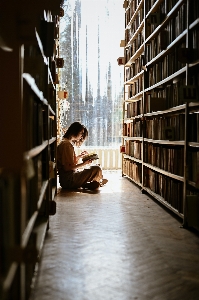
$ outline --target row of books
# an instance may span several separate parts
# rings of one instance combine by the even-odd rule
[[[47,96],[48,102],[53,111],[56,112],[56,102],[53,100],[56,99],[56,89],[55,91],[54,87],[52,83],[48,85],[48,98]]]
[[[168,42],[169,44],[179,36],[187,27],[187,6],[185,2],[182,6],[180,6],[178,11],[176,15],[171,21],[167,24],[166,29],[169,33],[168,38]]]
[[[56,48],[55,40],[57,39],[58,33],[58,27],[59,25],[55,22],[57,22],[56,18],[52,18],[52,20],[53,21],[49,22],[45,20],[41,20],[40,29],[40,36],[43,48],[44,53],[46,57],[52,57],[56,56],[55,50]]]
[[[127,10],[131,10],[130,11],[131,16],[133,16],[139,5],[141,1],[142,0],[129,0],[128,3],[128,7],[126,11],[127,13]]]
[[[174,73],[183,68],[186,64],[187,63],[178,61],[179,57],[179,53],[175,47],[175,51],[163,57],[163,60],[155,64],[150,67],[147,73],[148,77],[147,82],[149,87],[165,79]]]
[[[146,119],[145,121],[135,120],[131,121],[133,122],[124,123],[123,128],[123,135],[129,137],[138,137],[142,136],[142,127],[144,127],[144,134],[145,138],[150,139],[159,140],[180,141],[184,141],[185,119],[184,114],[180,114],[174,116],[170,118],[160,118]],[[199,127],[194,127],[190,125],[190,133],[192,129],[194,133],[189,136],[189,140],[193,142],[198,142],[199,130],[195,129]],[[198,120],[196,124],[198,125]]]
[[[141,56],[135,59],[134,63],[132,63],[130,67],[126,67],[125,70],[125,80],[127,81],[134,77],[135,75],[139,73],[143,70],[142,68],[144,64],[144,57],[142,54]]]
[[[150,112],[167,109],[173,107],[180,105],[184,103],[181,99],[181,94],[180,90],[181,92],[184,86],[185,88],[185,78],[182,78],[177,82],[173,84],[170,84],[166,86],[162,89],[158,91],[156,90],[152,90],[151,94],[146,94],[145,101],[145,113]],[[155,108],[152,104],[151,99],[155,99],[160,99],[158,98],[162,99],[158,101],[159,100],[154,101]],[[162,100],[165,99],[167,100]]]
[[[178,1],[179,0],[162,0],[164,1],[159,1],[161,2],[159,6],[159,10],[163,16],[166,16],[169,12],[174,6]],[[148,8],[148,5],[147,6]]]
[[[145,94],[144,109],[144,114],[158,111],[162,111],[167,109],[181,105],[187,102],[195,102],[199,101],[199,91],[198,87],[199,81],[199,76],[197,75],[190,76],[190,80],[195,84],[193,85],[185,85],[185,78],[181,78],[178,82],[171,84],[166,85],[163,89],[155,89],[150,92]],[[141,98],[140,101],[133,102],[126,104],[125,111],[126,109],[126,113],[125,117],[129,118],[133,117],[142,113],[141,108]],[[125,86],[125,97],[129,99],[135,95],[140,92],[139,87],[140,87],[139,83],[143,83],[140,76],[140,80],[133,83]],[[194,121],[194,114],[193,119]]]
[[[144,8],[142,7],[141,6],[140,10],[138,10],[136,15],[129,29],[131,36],[133,36],[137,30],[143,20],[144,16]]]
[[[142,108],[141,104],[142,104],[140,100],[138,101],[132,102],[128,102],[126,105],[126,118],[129,118],[134,117],[141,114],[142,113],[142,109],[140,108]]]
[[[129,137],[140,137],[141,135],[142,123],[143,122],[139,120],[135,120],[132,122],[128,123],[124,123],[123,128],[123,135]]]
[[[190,82],[190,84],[194,86],[199,86],[199,75],[196,71],[198,67],[197,63],[194,69],[193,67],[192,73],[191,71],[189,76]]]
[[[174,208],[180,213],[183,213],[183,183],[179,181],[173,179],[162,174],[156,172],[150,169],[145,167],[144,170],[144,186],[148,188],[158,195],[159,195],[170,205]]]
[[[173,16],[173,17],[169,22],[169,23],[163,28],[167,30],[168,34],[168,42],[169,44],[181,33],[186,29],[186,6],[184,3],[183,5],[179,7],[177,12]],[[166,14],[161,11],[163,11],[162,6],[159,6],[159,10],[154,13],[152,13],[148,16],[146,26],[146,37],[150,36],[157,27],[163,22],[166,17]]]
[[[169,12],[175,5],[178,1],[179,0],[162,0],[164,1],[160,1],[159,5],[159,9],[161,13],[161,14],[166,15],[169,13]],[[146,0],[145,3],[146,15],[152,7],[156,1],[154,0]]]
[[[183,101],[182,93],[183,87],[187,87],[184,84],[184,80],[181,80],[177,82],[178,83],[167,85],[164,89],[156,90],[152,90],[151,93],[146,93],[145,95],[144,108],[144,113],[149,113],[167,109],[185,103],[185,98]],[[141,104],[142,96],[139,101],[141,102],[134,102],[127,105],[126,104],[125,111],[126,111],[125,118],[128,118],[133,117],[142,113],[141,110]],[[134,88],[132,84],[130,85],[126,85],[125,88],[125,100],[127,100],[131,98],[134,94]],[[192,92],[193,96],[192,102],[193,101],[197,101],[197,95],[196,93],[196,98],[194,98],[194,92]],[[194,80],[195,84],[198,80]],[[194,85],[193,88],[197,85]],[[196,78],[194,77],[194,79],[198,79]]]
[[[146,0],[145,3],[146,14],[147,14],[156,1],[154,0]]]
[[[189,12],[190,23],[194,22],[199,16],[199,1],[197,0],[192,0],[190,7],[189,6],[190,14]]]
[[[144,143],[144,162],[148,163],[159,168],[169,172],[176,175],[183,176],[184,174],[184,167],[183,163],[184,159],[184,147],[182,147],[178,146],[169,148],[169,146],[161,145],[157,145],[150,143]]]
[[[199,31],[197,29],[193,29],[190,35],[190,39],[192,46],[191,44],[192,48],[192,57],[193,61],[198,59],[199,57]]]
[[[140,77],[135,81],[134,80],[133,84],[129,84],[128,87],[127,93],[128,99],[129,99],[139,93],[143,91],[143,80],[142,76]]]
[[[140,47],[144,42],[144,34],[143,30],[139,32],[136,37],[131,43],[128,48],[125,49],[125,58],[126,64],[130,59]],[[127,44],[131,38],[133,36],[129,33],[128,29],[125,33],[125,44]]]
[[[184,135],[185,129],[185,117],[184,113],[177,114],[168,116],[161,116],[161,115],[148,118],[147,117],[142,121],[135,119],[130,122],[124,123],[123,128],[123,135],[130,137],[138,137],[142,136],[142,123],[144,128],[144,137],[150,139],[159,140],[180,141],[184,141],[185,137]],[[189,142],[199,142],[199,116],[196,112],[192,114],[189,114],[188,118],[189,134]],[[129,109],[127,117],[128,118],[134,117],[134,114],[140,115],[140,107],[141,101],[136,101],[138,102],[127,103]],[[132,115],[130,113],[132,108]],[[139,112],[138,114],[136,114],[136,111]]]
[[[157,99],[161,99],[159,103],[163,105],[162,106],[153,111],[160,110],[161,110],[181,105],[187,102],[195,102],[199,101],[199,92],[198,85],[184,85],[185,79],[186,78],[182,78],[176,83],[168,85],[158,93],[158,95]],[[155,92],[151,92],[153,93],[147,95],[146,98],[146,103],[152,100],[149,98],[153,99],[153,94],[154,96]],[[166,104],[163,106],[164,102]],[[167,99],[163,101],[163,99]],[[197,79],[196,76],[195,79]]]
[[[19,218],[18,214],[14,213],[19,211],[20,206],[18,193],[20,189],[20,178],[14,173],[3,170],[0,175],[0,192],[1,196],[0,202],[1,206],[0,215],[1,223],[0,230],[1,234],[0,245],[0,257],[1,261],[0,266],[0,271],[2,276],[7,276],[7,271],[12,263],[13,255],[12,251],[8,251],[8,249],[12,250],[15,245],[20,243],[20,235],[18,234],[21,230],[20,225]],[[29,219],[37,209],[37,203],[41,189],[43,180],[42,179],[45,173],[44,170],[44,163],[42,163],[42,159],[41,155],[39,155],[32,159],[28,160],[24,166],[23,172],[27,173],[26,174],[26,181],[23,186],[27,188],[25,195],[24,193],[23,198],[26,204],[23,208],[23,220],[27,224]]]
[[[181,182],[154,171],[148,168],[144,167],[144,184],[143,182],[144,187],[148,188],[158,195],[159,195],[170,205],[176,209],[179,213],[183,213],[183,183]],[[123,158],[123,173],[129,177],[133,180],[138,183],[142,183],[142,168],[141,164],[137,163],[125,158],[124,160]]]
[[[27,221],[33,214],[37,209],[37,204],[41,190],[43,181],[47,178],[46,169],[46,165],[44,161],[42,161],[42,154],[38,155],[27,162],[27,166],[28,178],[26,182],[27,191],[26,194],[27,199],[26,200],[26,207],[27,211],[26,215]],[[30,168],[32,169],[30,173]]]
[[[191,72],[189,77],[192,84],[187,86],[185,83],[185,77],[183,77],[175,83],[166,85],[160,89],[154,89],[149,93],[145,94],[145,102],[144,113],[148,113],[167,109],[183,104],[188,101],[189,102],[194,102],[199,101],[199,91],[198,87],[199,83],[199,75],[194,73],[192,75]],[[125,100],[129,99],[137,94],[143,90],[143,84],[142,77],[139,77],[139,79],[133,83],[125,86]]]
[[[142,147],[142,143],[138,141],[125,140],[125,153],[130,156],[135,157],[137,159],[141,159],[141,153]]]
[[[155,39],[151,40],[151,44],[150,48],[153,48],[148,52],[155,53],[157,54],[151,56],[154,57],[164,49],[180,35],[186,28],[186,6],[184,3],[179,9],[176,16],[172,19],[170,21],[162,31],[158,35]],[[146,37],[150,36],[157,26],[159,26],[162,20],[162,15],[160,11],[153,14],[150,14],[147,20],[146,25]],[[125,39],[127,44],[134,34],[138,28],[140,24],[140,20],[142,16],[142,10],[143,9],[139,10],[136,18],[132,24],[131,23],[131,28],[126,30],[125,35],[126,35]],[[138,38],[133,41],[133,51],[128,51],[126,58],[127,58],[127,62],[130,58],[130,53],[135,53],[144,42],[143,35],[144,37],[143,31],[138,34]],[[158,45],[157,47],[153,46],[153,44]],[[150,61],[150,58],[146,59],[148,61]]]
[[[184,159],[184,148],[181,146],[171,147],[163,145],[158,145],[150,143],[144,143],[144,162],[150,164],[159,168],[166,171],[179,176],[184,176],[184,167],[183,163]],[[142,143],[138,141],[125,140],[125,153],[128,155],[141,160],[142,154],[141,156],[142,150]],[[197,155],[193,154],[190,159],[196,163],[195,159],[199,159]],[[198,174],[196,167],[194,174]],[[192,180],[191,176],[189,180]],[[198,166],[198,162],[196,165]]]
[[[191,142],[195,142],[199,143],[199,114],[197,113],[193,113],[188,115],[188,131],[189,135],[188,135],[190,143]]]
[[[199,189],[199,152],[189,150],[187,154],[187,159],[188,173],[187,171],[188,180],[189,180],[195,183],[197,188]]]
[[[134,13],[139,5],[141,1],[142,0],[130,0],[130,7],[132,11],[132,13]]]
[[[160,11],[156,11],[156,12],[149,14],[148,18],[146,19],[145,28],[145,33],[146,38],[150,36],[157,27],[161,24],[163,16],[161,15]]]
[[[26,131],[25,149],[27,151],[37,146],[41,145],[44,141],[56,136],[56,126],[54,116],[52,116],[48,117],[48,105],[43,104],[32,91],[29,94],[30,87],[25,84],[24,85],[24,96],[25,118],[28,120],[27,125],[24,130]],[[46,130],[47,126],[48,123],[48,130]]]
[[[167,47],[172,41],[169,40],[169,31],[165,29],[166,30],[163,30],[153,39],[148,43],[146,45],[146,51],[145,49],[146,56],[145,54],[146,63],[147,63],[157,56],[161,51],[167,48]],[[183,59],[184,60],[186,60],[187,59],[185,50],[184,49],[186,48],[186,44],[185,41],[182,40],[181,45],[177,47],[174,51],[177,51],[179,61]],[[181,48],[183,49],[179,49],[179,48]]]
[[[148,163],[159,168],[169,172],[176,175],[183,176],[184,174],[184,167],[183,163],[184,159],[184,151],[183,147],[178,146],[170,148],[163,145],[157,145],[150,143],[145,143],[144,150],[144,162]],[[199,153],[195,151],[188,151],[187,170],[187,179],[195,183],[199,189],[199,171],[198,173],[199,165]],[[128,139],[125,143],[125,153],[130,156],[134,157],[141,160],[141,143],[136,141],[128,141]]]
[[[35,83],[39,89],[39,90],[43,90],[45,83],[44,78],[45,80],[45,74],[46,70],[43,58],[36,47],[26,46],[28,47],[25,47],[24,68],[24,73],[28,73],[29,74],[34,78],[35,82]]]
[[[47,105],[43,105],[40,101],[37,100],[35,95],[28,94],[30,95],[25,99],[24,103],[26,106],[26,118],[29,120],[25,129],[26,133],[26,150],[29,150],[37,146],[42,144],[42,142],[48,138],[46,130],[44,129],[47,122],[47,111],[48,107]],[[25,91],[24,94],[25,96]]]
[[[164,30],[161,31],[156,37],[146,44],[146,54],[145,58],[147,63],[152,59],[158,55],[162,50],[166,49],[168,45],[172,43],[186,28],[186,24],[185,20],[186,14],[186,6],[182,5],[179,9],[177,17],[171,20],[167,25]],[[197,49],[199,49],[198,38],[198,30],[194,28],[190,36],[190,40],[192,45],[191,54],[191,60],[197,59],[199,55]],[[137,39],[128,50],[126,54],[126,61],[128,61],[133,54],[134,54],[144,41],[143,36],[143,31],[142,34],[139,34]],[[180,60],[186,60],[186,59],[190,60],[190,57],[186,57],[186,53],[182,50],[177,50],[177,58]],[[185,49],[186,47],[185,41],[181,44],[180,48]],[[149,34],[149,36],[152,32],[152,29]],[[181,18],[181,21],[177,20]]]
[[[158,53],[159,53],[163,50],[166,49],[167,45],[167,31],[163,30],[155,38],[150,41],[150,43],[147,43],[145,49],[145,60],[146,64],[150,61],[155,57],[156,57]]]
[[[145,123],[145,137],[149,139],[159,140],[163,140],[176,141],[184,140],[185,136],[184,137],[185,125],[185,118],[184,114],[180,114],[175,116],[167,117],[162,117],[150,119],[146,119]]]
[[[1,219],[0,226],[0,270],[1,278],[6,277],[8,273],[9,268],[12,263],[13,256],[11,255],[11,251],[16,244],[20,244],[20,237],[18,233],[20,232],[21,228],[20,229],[21,224],[19,221],[19,216],[14,212],[19,212],[20,204],[18,194],[19,189],[20,179],[16,174],[16,172],[10,172],[6,170],[2,169],[0,175],[0,207],[1,205],[0,214],[0,221]]]
[[[125,15],[125,29],[129,23],[131,19],[134,14],[134,12],[130,7],[126,10]]]
[[[131,30],[133,34],[134,34],[137,29],[142,21],[144,17],[144,10],[143,6],[136,12],[138,13],[134,16],[134,20],[130,26],[131,26]],[[125,15],[125,27],[127,27],[129,23],[130,22],[133,15],[134,15],[135,11],[131,9],[131,5],[126,12]]]
[[[56,137],[57,134],[56,131],[57,130],[54,118],[54,116],[51,116],[49,119],[49,132],[48,139],[51,139],[52,137]]]
[[[4,113],[7,117],[2,120],[7,128],[6,136],[13,126],[12,136],[15,135],[13,148],[5,155],[9,145],[8,138],[4,139],[3,155],[4,163],[0,173],[0,281],[0,299],[29,299],[31,291],[31,283],[35,276],[35,265],[38,260],[38,252],[42,250],[43,242],[49,222],[50,207],[56,191],[56,178],[53,187],[49,185],[50,180],[49,173],[49,160],[56,161],[56,134],[50,146],[47,141],[52,134],[52,124],[53,118],[49,119],[49,109],[51,116],[55,114],[54,119],[56,124],[56,87],[51,85],[52,91],[49,86],[56,71],[57,65],[50,63],[56,61],[57,51],[59,47],[59,21],[60,11],[65,12],[60,6],[62,2],[57,0],[52,3],[44,1],[30,2],[20,10],[20,17],[26,22],[21,22],[19,27],[12,21],[19,18],[17,10],[10,9],[16,2],[11,0],[7,5],[6,1],[1,2],[1,12],[5,15],[9,11],[6,22],[2,18],[1,34],[9,36],[14,42],[16,48],[6,63],[5,54],[1,50],[1,76],[5,76],[3,83],[7,82],[5,89],[1,88],[1,96],[6,99],[10,106],[6,105],[1,106],[1,117]],[[25,44],[22,51],[17,50],[17,45]],[[18,0],[18,5],[21,6],[22,2]],[[11,63],[10,76],[9,69]],[[42,221],[42,226],[38,226]],[[12,97],[15,92],[15,98]]]
[[[174,16],[168,23],[164,29],[168,32],[167,37],[167,43],[168,45],[174,41],[186,28],[187,24],[186,23],[186,15],[187,9],[186,4],[182,4],[184,5],[180,6],[177,12]]]
[[[123,173],[129,177],[133,180],[139,183],[143,182],[142,181],[142,168],[141,164],[138,164],[134,162],[131,160],[127,159],[123,159]]]
[[[168,105],[167,98],[165,97],[155,97],[151,95],[153,94],[146,94],[145,96],[144,111],[145,113],[149,113],[159,111],[165,110],[165,109],[169,108]]]

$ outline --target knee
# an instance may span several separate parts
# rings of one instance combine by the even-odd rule
[[[91,168],[95,174],[97,174],[101,172],[101,167],[96,165],[97,166],[91,166]]]

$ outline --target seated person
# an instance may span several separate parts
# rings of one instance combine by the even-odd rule
[[[92,160],[87,160],[83,162],[78,164],[78,160],[87,154],[89,154],[84,150],[80,155],[76,156],[75,154],[74,145],[80,145],[85,139],[88,135],[88,132],[85,126],[78,122],[73,122],[69,127],[65,133],[61,142],[57,148],[57,165],[59,177],[59,181],[62,188],[68,189],[85,188],[91,190],[97,189],[101,185],[105,184],[108,181],[102,177],[102,170],[100,166],[91,166],[88,168],[81,170],[77,170],[92,163]]]

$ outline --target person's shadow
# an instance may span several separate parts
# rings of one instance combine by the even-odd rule
[[[59,187],[57,190],[57,194],[62,194],[77,193],[81,193],[92,194],[96,194],[100,193],[100,186],[98,189],[92,190],[80,188],[74,189],[66,189]]]

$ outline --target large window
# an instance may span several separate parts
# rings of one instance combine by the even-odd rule
[[[60,32],[61,30],[60,47],[60,56],[64,58],[64,67],[61,71],[61,83],[69,92],[69,98],[70,108],[67,112],[63,111],[61,115],[62,119],[62,126],[68,127],[73,121],[80,121],[88,128],[89,136],[86,145],[91,146],[103,146],[110,147],[117,146],[121,143],[122,121],[123,78],[123,68],[118,66],[117,59],[119,56],[123,56],[123,48],[120,48],[120,40],[124,39],[123,35],[124,21],[123,0],[109,0],[105,1],[101,0],[65,0],[64,5],[65,14],[61,21]]]

